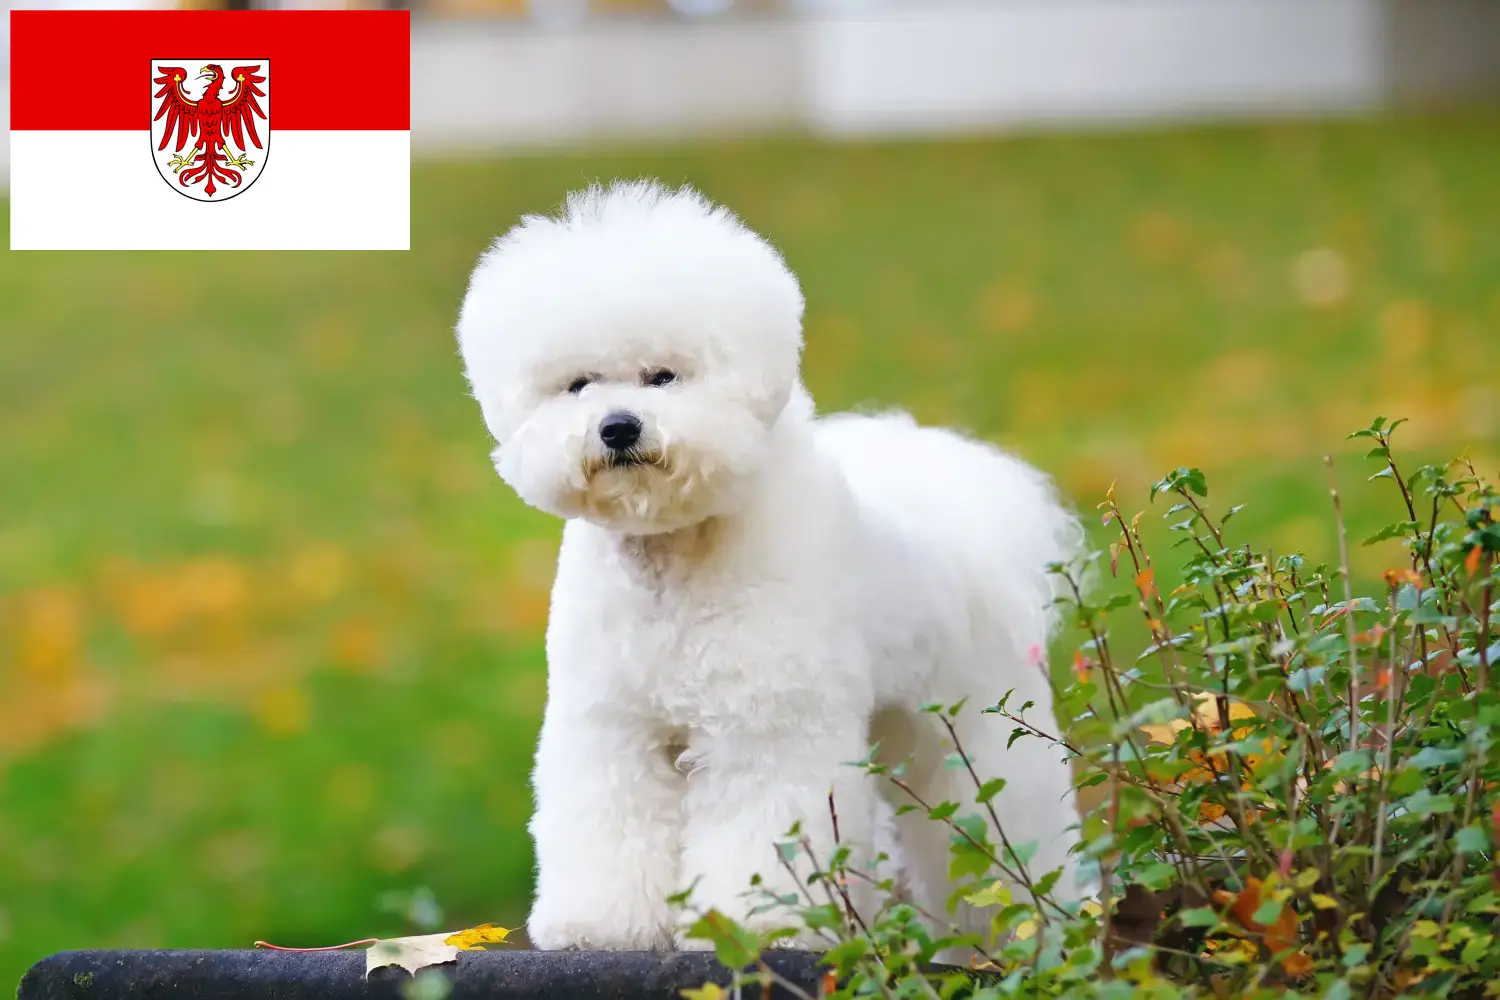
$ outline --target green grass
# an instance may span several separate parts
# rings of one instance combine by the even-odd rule
[[[1334,448],[1348,484],[1369,472],[1341,436],[1378,412],[1414,418],[1401,434],[1424,461],[1470,446],[1493,473],[1500,444],[1500,183],[1500,115],[932,144],[831,146],[790,139],[416,167],[411,253],[6,254],[0,261],[0,894],[0,982],[62,947],[322,944],[405,929],[376,905],[382,890],[432,887],[451,925],[521,919],[529,884],[527,770],[544,691],[540,635],[557,525],[520,505],[489,471],[483,424],[465,392],[449,329],[474,255],[522,212],[551,208],[569,188],[593,179],[647,174],[696,184],[774,239],[802,278],[809,302],[806,379],[825,410],[882,401],[992,437],[1052,471],[1086,510],[1115,478],[1131,503],[1170,465],[1203,465],[1218,503],[1249,501],[1234,530],[1326,557],[1334,551],[1320,454]],[[1392,519],[1375,486],[1348,501],[1354,538]],[[1359,567],[1376,570],[1397,558],[1388,550],[1358,550]]]

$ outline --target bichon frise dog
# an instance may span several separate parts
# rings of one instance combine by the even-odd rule
[[[527,217],[494,243],[475,268],[456,328],[468,379],[498,446],[492,454],[499,475],[530,505],[566,519],[547,631],[548,696],[534,770],[537,889],[527,929],[539,948],[662,949],[683,946],[683,915],[668,898],[691,885],[693,909],[715,908],[758,927],[785,921],[786,914],[753,912],[766,898],[750,884],[785,894],[809,871],[803,855],[786,865],[777,848],[795,822],[824,862],[838,835],[860,865],[872,864],[882,821],[907,794],[855,766],[877,741],[883,759],[911,759],[903,779],[927,804],[976,802],[972,776],[944,762],[952,747],[939,720],[918,706],[970,699],[955,725],[979,775],[1009,782],[993,802],[1010,843],[1036,842],[1030,876],[1064,868],[1064,894],[1077,882],[1071,848],[1077,819],[1068,766],[1039,738],[1007,744],[1012,726],[979,710],[1014,688],[1011,703],[1050,723],[1051,692],[1042,665],[1054,593],[1045,565],[1074,556],[1082,534],[1041,473],[991,446],[896,415],[817,417],[799,374],[803,301],[797,281],[769,243],[694,192],[630,182],[573,194],[557,218]],[[903,871],[917,902],[941,915],[948,895],[949,829],[917,810],[894,819]],[[853,879],[856,906],[870,907],[870,889]]]

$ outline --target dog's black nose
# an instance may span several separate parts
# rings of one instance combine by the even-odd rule
[[[602,420],[599,430],[600,437],[605,446],[613,451],[619,452],[628,450],[634,446],[640,438],[642,427],[640,420],[634,414],[618,412],[607,416]]]

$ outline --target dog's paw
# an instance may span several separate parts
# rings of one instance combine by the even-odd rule
[[[567,915],[550,913],[540,907],[534,910],[527,922],[527,932],[533,946],[539,950],[567,950],[648,951],[669,950],[674,946],[670,927],[658,918],[615,912],[606,903],[597,913]]]

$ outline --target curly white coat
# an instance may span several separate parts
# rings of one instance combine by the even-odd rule
[[[476,266],[456,329],[469,380],[496,441],[496,469],[526,502],[566,519],[547,636],[548,698],[534,770],[537,889],[527,929],[538,948],[656,949],[689,946],[670,896],[691,885],[694,908],[713,907],[762,927],[784,915],[753,912],[752,875],[776,892],[793,891],[776,846],[797,821],[822,859],[833,849],[830,792],[837,806],[840,838],[868,865],[900,791],[853,766],[879,741],[882,759],[910,759],[904,780],[929,803],[975,801],[968,772],[943,765],[952,746],[922,702],[970,700],[955,722],[979,774],[1008,780],[994,804],[1011,843],[1038,842],[1030,874],[1066,866],[1064,893],[1075,892],[1075,807],[1066,764],[1040,739],[1006,745],[1012,727],[978,711],[1012,688],[1036,720],[1052,721],[1043,664],[1054,593],[1045,565],[1074,557],[1082,535],[1041,472],[991,446],[896,415],[817,417],[799,376],[803,300],[796,280],[768,243],[695,193],[633,182],[576,193],[556,218],[528,217],[496,242]],[[947,895],[948,830],[915,812],[895,820],[902,864],[918,902],[941,915]],[[632,413],[643,426],[632,464],[614,463],[598,432],[602,418]],[[857,906],[871,906],[869,890],[854,880]]]

